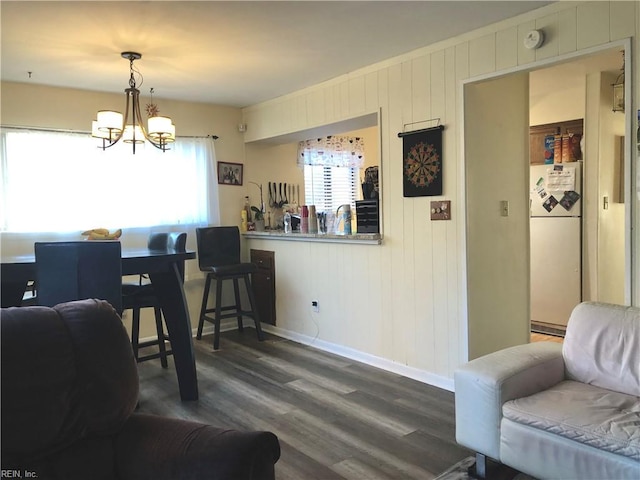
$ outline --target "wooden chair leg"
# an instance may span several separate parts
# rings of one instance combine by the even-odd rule
[[[257,303],[255,297],[250,281],[249,276],[245,275],[244,277],[246,289],[247,290],[250,303],[250,306],[255,325],[256,330],[259,341],[264,341],[264,335],[262,330],[257,307]]]
[[[163,326],[162,321],[162,315],[160,307],[154,307],[155,319],[157,336],[158,340],[158,345],[160,356],[161,364],[163,368],[168,368],[167,356],[165,342],[165,335]]]
[[[134,308],[133,311],[132,321],[131,340],[134,357],[137,363],[138,360],[139,340],[140,316],[140,308]]]
[[[214,350],[218,350],[219,348],[221,322],[222,308],[222,286],[223,280],[217,278],[216,283],[216,307],[215,312],[214,335],[214,344],[213,346]]]
[[[240,296],[239,285],[237,278],[233,278],[234,291],[235,301],[235,307],[237,314],[238,312],[237,318],[238,330],[243,333],[243,320],[241,312],[242,312],[242,308]]]
[[[204,318],[206,311],[208,300],[211,281],[211,275],[207,274],[205,282],[205,286],[203,294],[203,299],[202,301],[196,338],[199,340],[202,338],[202,332],[204,324],[205,319]]]

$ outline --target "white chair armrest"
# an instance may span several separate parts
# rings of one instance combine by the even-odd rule
[[[457,369],[454,374],[456,426],[456,439],[458,443],[500,461],[500,424],[502,416],[502,405],[512,399],[528,396],[551,387],[564,379],[565,373],[561,344],[550,342],[537,342],[508,348],[473,360]]]

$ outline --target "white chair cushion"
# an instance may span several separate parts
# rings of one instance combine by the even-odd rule
[[[552,433],[593,447],[640,461],[640,399],[634,396],[608,390],[573,381],[563,381],[555,386],[539,393],[507,402],[503,406],[503,415],[512,421]]]
[[[599,303],[585,302],[575,307],[569,320],[563,347],[563,355],[568,378],[573,380],[640,397],[640,308]]]

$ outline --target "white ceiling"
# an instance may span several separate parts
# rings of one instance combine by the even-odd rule
[[[145,95],[154,87],[156,98],[168,98],[242,107],[280,96],[377,62],[543,6],[552,2],[536,1],[218,1],[65,1],[16,1],[0,0],[1,37],[1,80],[121,93],[128,84],[128,61],[120,57],[122,51],[138,51],[144,56],[134,64],[144,76],[144,85],[137,84]]]

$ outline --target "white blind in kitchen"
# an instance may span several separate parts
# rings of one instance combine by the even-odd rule
[[[349,204],[355,209],[355,202],[357,198],[357,180],[359,177],[359,169],[355,167],[334,167],[318,165],[304,165],[305,195],[305,205],[315,205],[318,212],[330,211],[335,212],[340,205]]]

